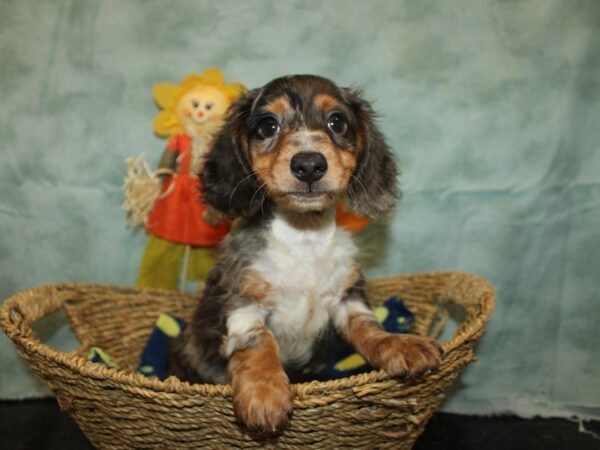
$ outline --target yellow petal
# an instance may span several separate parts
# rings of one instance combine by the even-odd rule
[[[153,123],[153,129],[158,136],[163,137],[168,137],[178,133],[180,129],[180,127],[175,116],[173,112],[169,111],[161,111],[156,117]]]
[[[219,86],[224,84],[224,75],[219,69],[212,67],[205,69],[200,75],[204,80],[204,82],[211,85],[215,85]]]
[[[246,87],[239,83],[231,83],[224,85],[221,89],[223,92],[231,102],[235,101],[239,97],[247,91]]]
[[[154,99],[158,106],[165,110],[174,106],[179,87],[177,85],[170,83],[161,83],[153,86],[152,91]]]

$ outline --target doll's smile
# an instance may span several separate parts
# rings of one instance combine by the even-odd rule
[[[208,121],[210,116],[202,111],[201,111],[197,113],[194,112],[190,113],[189,118],[192,122],[199,125],[204,123]]]

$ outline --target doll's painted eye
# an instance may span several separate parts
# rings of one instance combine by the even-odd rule
[[[333,112],[329,117],[327,123],[329,130],[336,134],[343,134],[347,129],[347,124],[346,120],[342,114],[338,112]]]
[[[196,109],[200,106],[200,102],[197,100],[192,100],[191,103],[193,108]]]
[[[207,102],[205,105],[205,109],[207,110],[211,110],[213,108],[214,104],[213,102]]]
[[[276,118],[270,116],[261,120],[258,127],[258,134],[264,139],[270,138],[276,135],[280,130],[280,126]]]

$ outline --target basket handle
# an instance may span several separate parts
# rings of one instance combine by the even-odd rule
[[[490,316],[495,304],[495,290],[489,283],[480,277],[471,273],[453,272],[447,274],[447,278],[446,282],[439,293],[442,300],[455,304],[463,308],[466,312],[466,317],[460,325],[451,339],[443,343],[442,346],[444,353],[448,353],[466,343],[477,340],[483,333],[486,324]]]
[[[23,332],[32,333],[30,325],[44,316],[60,308],[65,297],[61,293],[60,286],[52,285],[54,286],[43,286],[18,293],[4,302],[0,308],[0,323],[10,337]]]

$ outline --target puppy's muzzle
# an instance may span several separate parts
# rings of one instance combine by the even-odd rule
[[[316,152],[300,152],[293,156],[290,165],[290,169],[292,173],[297,179],[310,185],[319,180],[326,174],[328,167],[327,161],[323,154]]]

